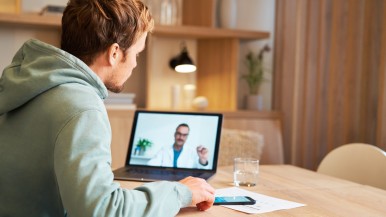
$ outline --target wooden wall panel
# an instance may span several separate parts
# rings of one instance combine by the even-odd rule
[[[215,110],[228,110],[232,111],[237,110],[237,87],[238,75],[237,73],[238,65],[237,61],[229,61],[238,59],[239,43],[239,39],[203,39],[198,41],[197,50],[198,48],[197,67],[197,71],[196,96],[203,96],[207,97],[209,104],[208,109]]]
[[[348,0],[335,1],[331,0],[317,0],[313,1],[301,0],[288,1],[282,0],[277,0],[276,22],[275,55],[274,109],[283,111],[284,141],[286,162],[312,169],[316,169],[320,161],[330,150],[344,144],[354,142],[363,142],[373,144],[385,148],[385,139],[382,135],[386,134],[384,123],[385,117],[385,92],[384,88],[385,72],[385,38],[384,34],[386,26],[384,1]]]
[[[376,144],[385,151],[386,149],[386,94],[386,28],[384,27],[386,24],[386,4],[383,0],[382,5],[383,16],[381,17],[383,28],[381,28],[381,53],[378,60],[381,64],[379,70],[379,80],[380,84],[379,87],[378,106],[378,111],[377,118],[378,116],[377,129],[377,133]]]
[[[201,26],[214,27],[215,25],[215,21],[216,17],[215,16],[216,8],[215,0],[183,0],[183,19],[182,23],[185,25]]]
[[[286,162],[290,162],[291,156],[295,154],[290,147],[291,144],[297,143],[291,140],[295,137],[292,136],[293,131],[284,129],[293,129],[292,115],[293,111],[292,106],[284,106],[292,103],[294,98],[294,92],[293,92],[295,81],[293,74],[285,72],[293,72],[295,67],[295,60],[294,49],[295,51],[294,43],[296,36],[294,29],[296,25],[296,8],[297,4],[294,0],[292,5],[287,1],[282,1],[277,5],[276,14],[276,22],[281,21],[288,21],[284,24],[280,25],[276,24],[275,31],[276,34],[275,41],[274,73],[273,106],[274,106],[273,110],[285,108],[283,117],[283,121],[284,155]],[[287,50],[293,51],[292,55],[287,55],[283,51]],[[278,36],[284,36],[279,38]]]

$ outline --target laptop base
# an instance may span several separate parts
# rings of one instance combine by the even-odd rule
[[[178,181],[183,179],[189,176],[201,178],[207,180],[209,179],[215,174],[211,173],[188,171],[168,170],[162,170],[150,169],[152,170],[141,168],[132,168],[124,167],[113,171],[114,175],[114,179],[119,180],[140,181],[144,182],[159,181],[163,180],[166,181]]]

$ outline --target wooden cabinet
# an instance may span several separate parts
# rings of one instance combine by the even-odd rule
[[[240,40],[255,40],[264,39],[269,37],[269,33],[265,32],[240,30],[222,29],[215,27],[215,15],[216,9],[215,0],[184,0],[183,5],[183,26],[156,26],[152,35],[159,37],[165,37],[172,38],[176,37],[193,39],[197,40],[197,75],[196,79],[197,95],[202,95],[207,97],[209,102],[209,109],[214,110],[237,110],[237,101],[238,57]],[[41,16],[34,14],[0,14],[0,25],[24,26],[56,29],[60,32],[61,16]],[[142,84],[140,91],[142,91],[144,85],[148,90],[151,83]],[[147,75],[148,79],[153,75],[148,71]]]
[[[166,36],[194,37],[197,41],[197,62],[196,95],[201,95],[207,97],[209,102],[209,109],[214,110],[237,110],[238,72],[238,60],[240,40],[255,40],[269,38],[269,32],[249,31],[242,30],[220,29],[215,27],[216,9],[216,0],[184,0],[183,5],[183,26],[179,27],[163,27],[159,26],[155,28],[155,35]]]

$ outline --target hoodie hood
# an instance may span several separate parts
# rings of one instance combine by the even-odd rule
[[[106,98],[108,92],[104,84],[94,72],[82,61],[76,57],[60,49],[37,40],[32,39],[26,42],[18,51],[14,57],[11,64],[4,69],[2,77],[0,79],[0,115],[13,110],[23,105],[38,95],[56,86],[67,83],[77,83],[93,87],[95,91],[102,99]]]

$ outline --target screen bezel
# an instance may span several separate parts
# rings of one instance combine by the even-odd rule
[[[128,148],[126,158],[126,165],[129,165],[130,167],[145,168],[143,167],[153,168],[177,170],[206,171],[210,171],[217,172],[217,166],[220,140],[222,125],[223,118],[223,114],[219,113],[211,112],[193,112],[171,111],[167,111],[145,110],[136,110],[134,116]],[[140,165],[130,164],[131,155],[133,148],[134,144],[134,140],[136,132],[139,115],[144,113],[153,114],[161,114],[190,115],[207,116],[211,116],[218,117],[218,121],[216,133],[216,137],[214,146],[215,148],[213,157],[213,162],[212,169],[185,168],[181,168],[165,167],[145,165]]]

